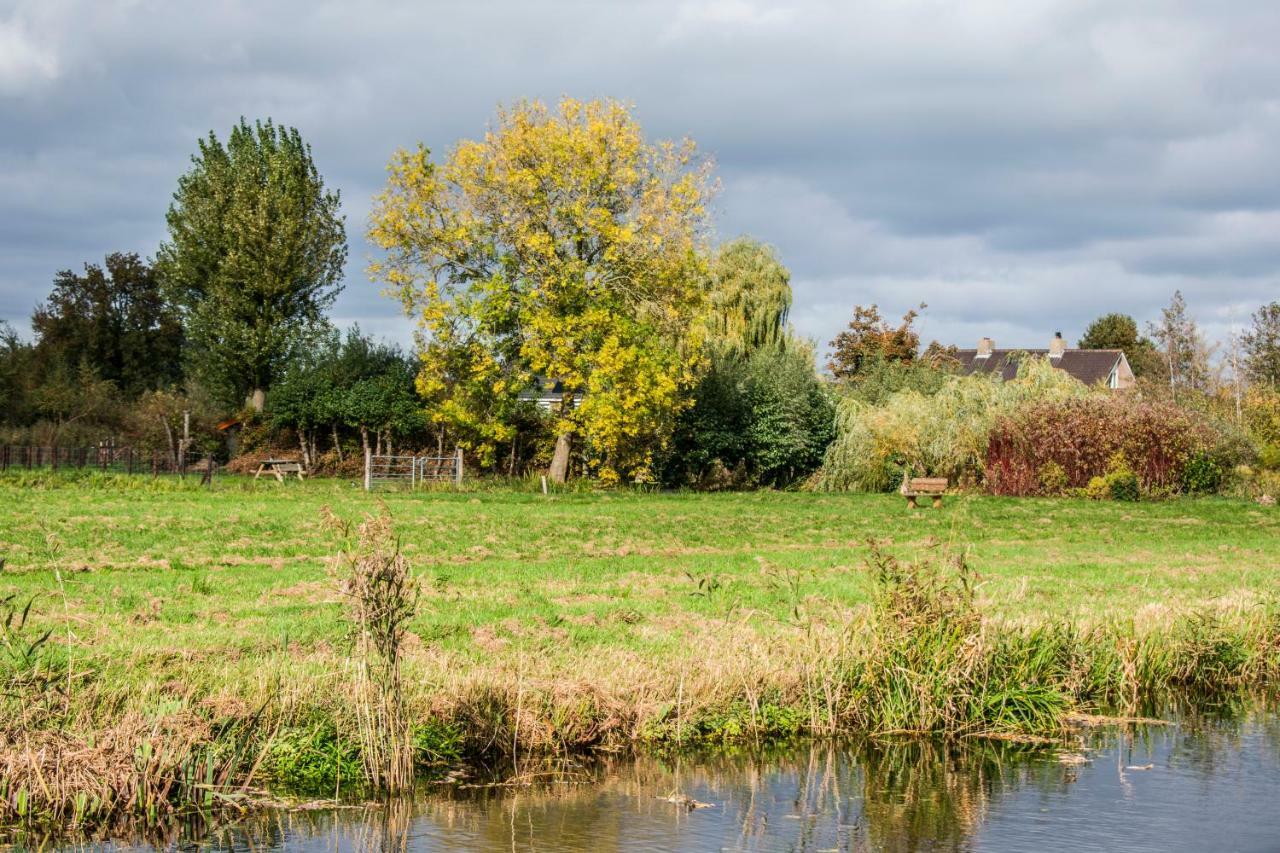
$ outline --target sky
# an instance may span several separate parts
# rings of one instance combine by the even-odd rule
[[[610,97],[630,102],[650,139],[691,137],[714,159],[721,187],[713,208],[716,240],[749,234],[775,246],[793,274],[795,327],[824,347],[860,304],[876,303],[891,318],[927,302],[918,326],[924,339],[970,347],[985,334],[1002,346],[1045,346],[1055,330],[1075,340],[1093,317],[1114,310],[1152,321],[1178,288],[1209,338],[1222,341],[1262,303],[1280,299],[1280,7],[1274,0],[1195,2],[1004,0],[859,0],[855,2],[499,0],[450,3],[290,0],[251,2],[0,0],[0,317],[22,330],[57,273],[123,250],[152,256],[165,237],[164,213],[199,138],[212,130],[223,138],[240,116],[271,119],[300,129],[328,186],[341,190],[351,248],[344,290],[333,308],[334,320],[409,345],[413,326],[363,271],[375,252],[364,238],[371,197],[381,188],[392,151],[423,142],[442,158],[457,140],[482,135],[499,105],[523,98]]]

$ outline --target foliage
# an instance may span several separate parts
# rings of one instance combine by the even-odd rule
[[[945,476],[954,483],[976,482],[983,477],[990,429],[1001,416],[1033,403],[1087,396],[1092,391],[1040,358],[1021,359],[1017,377],[1005,383],[993,376],[949,376],[936,393],[927,396],[915,390],[898,391],[880,405],[868,404],[854,397],[843,397],[837,407],[836,438],[827,452],[817,486],[824,491],[886,491],[901,482],[903,465],[915,475]]]
[[[857,378],[866,362],[876,358],[891,361],[911,361],[916,358],[919,348],[919,334],[911,327],[918,314],[916,309],[909,310],[896,328],[889,325],[881,316],[877,306],[873,304],[868,308],[859,305],[854,308],[854,315],[847,328],[839,333],[829,344],[832,350],[827,367],[835,378],[844,380]],[[921,304],[918,309],[923,310],[926,306]]]
[[[1183,492],[1191,494],[1216,492],[1223,481],[1224,475],[1223,467],[1211,453],[1205,450],[1200,450],[1193,454],[1187,461],[1181,472],[1181,484]]]
[[[720,247],[711,265],[711,289],[707,310],[709,343],[718,351],[726,355],[745,356],[765,348],[780,348],[786,345],[788,332],[787,318],[792,302],[789,272],[779,259],[776,250],[748,237],[741,237]]]
[[[1152,341],[1147,337],[1140,335],[1137,323],[1131,316],[1120,313],[1110,313],[1100,316],[1091,323],[1078,343],[1081,349],[1118,349],[1124,352],[1136,378],[1156,374],[1160,371],[1160,358]]]
[[[834,432],[834,406],[830,393],[815,371],[812,350],[801,341],[792,340],[786,348],[764,347],[745,358],[717,357],[694,391],[694,404],[681,415],[662,472],[663,481],[671,485],[716,489],[759,484],[780,487],[808,475],[818,467]]]
[[[471,447],[487,453],[506,436],[500,420],[535,374],[561,381],[567,395],[585,391],[582,405],[558,411],[558,434],[584,437],[588,461],[605,483],[647,478],[655,455],[664,447],[702,364],[700,318],[708,286],[703,244],[709,188],[709,167],[696,161],[693,143],[648,143],[625,105],[612,101],[582,102],[565,98],[554,112],[539,102],[523,102],[499,112],[495,126],[482,140],[459,142],[443,165],[433,165],[425,148],[398,152],[390,163],[388,187],[375,201],[369,237],[388,254],[370,272],[401,298],[407,312],[418,317],[424,334],[419,388],[432,404],[434,418],[456,424]]]
[[[986,459],[986,486],[994,494],[1023,495],[1046,493],[1038,473],[1048,461],[1057,464],[1065,471],[1068,488],[1086,487],[1094,477],[1104,477],[1111,472],[1116,455],[1124,459],[1144,491],[1169,491],[1181,488],[1186,464],[1198,453],[1210,453],[1219,434],[1205,418],[1166,402],[1148,402],[1123,396],[1099,395],[1076,399],[1038,401],[1006,414],[992,428]]]
[[[1260,385],[1268,385],[1273,391],[1280,390],[1280,301],[1274,301],[1260,307],[1252,316],[1252,328],[1240,337],[1244,351],[1246,368],[1251,381]]]
[[[834,407],[831,394],[815,373],[813,352],[810,348],[795,342],[785,350],[761,349],[747,363],[743,394],[747,415],[744,432],[746,444],[745,459],[756,480],[764,485],[783,486],[809,474],[821,465],[824,453],[834,436]]]
[[[338,193],[327,190],[297,129],[275,126],[270,120],[249,125],[243,118],[232,130],[225,146],[212,132],[199,145],[191,170],[181,177],[167,216],[169,239],[158,251],[157,268],[171,300],[180,306],[189,344],[188,361],[191,372],[233,406],[252,392],[268,389],[338,293],[347,249]]]
[[[50,366],[43,382],[30,392],[31,405],[37,413],[51,422],[52,430],[49,443],[57,445],[69,426],[84,421],[91,421],[102,416],[113,408],[117,395],[114,384],[97,376],[87,360],[82,360],[74,366],[65,362],[56,362]]]
[[[1194,320],[1187,315],[1185,301],[1180,291],[1175,291],[1170,305],[1162,310],[1160,323],[1149,325],[1149,334],[1160,344],[1163,367],[1163,376],[1174,399],[1188,391],[1205,392],[1209,390],[1211,377],[1209,360],[1212,350],[1205,340]]]
[[[1123,452],[1116,452],[1109,461],[1105,481],[1109,496],[1113,500],[1129,502],[1135,502],[1140,499],[1141,491],[1138,478],[1131,468]]]
[[[1038,472],[1038,477],[1041,493],[1047,495],[1061,495],[1069,487],[1069,480],[1063,467],[1056,462],[1050,460],[1041,465]]]
[[[314,346],[291,361],[274,390],[270,406],[272,421],[276,426],[296,430],[310,466],[319,460],[318,438],[322,435],[334,437],[333,452],[341,459],[340,429],[352,429],[359,435],[362,448],[372,449],[370,434],[389,445],[393,438],[404,438],[421,431],[425,425],[419,401],[414,390],[414,365],[396,346],[379,343],[353,327],[343,336],[331,328],[316,337]]]
[[[842,398],[859,400],[874,406],[882,405],[898,391],[913,390],[927,397],[937,393],[956,372],[943,353],[935,357],[924,357],[907,361],[890,359],[877,356],[864,360],[855,381],[842,383],[839,390]]]
[[[99,378],[113,382],[126,397],[179,382],[182,330],[176,311],[164,298],[154,270],[136,254],[113,253],[106,257],[104,266],[85,264],[84,276],[65,269],[56,275],[52,292],[32,315],[37,357],[43,364],[87,362]]]
[[[3,419],[11,424],[24,422],[29,414],[28,393],[34,366],[33,348],[22,341],[8,322],[0,321],[0,410],[3,414]]]

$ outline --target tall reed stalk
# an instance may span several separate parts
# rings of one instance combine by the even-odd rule
[[[370,515],[352,532],[350,524],[325,513],[342,535],[342,546],[339,554],[342,590],[347,600],[346,614],[353,635],[356,676],[355,713],[363,763],[368,783],[378,790],[397,792],[409,789],[413,780],[413,750],[411,724],[405,709],[400,660],[408,623],[415,614],[419,595],[419,585],[400,549],[389,511],[384,507],[379,515]]]

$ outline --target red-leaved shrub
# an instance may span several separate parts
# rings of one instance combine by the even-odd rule
[[[1177,490],[1184,465],[1197,452],[1214,446],[1214,428],[1195,415],[1170,404],[1138,401],[1127,397],[1092,397],[1051,403],[1034,404],[998,421],[991,431],[985,467],[986,488],[993,494],[1020,496],[1043,494],[1041,470],[1050,461],[1065,471],[1067,488],[1084,488],[1094,476],[1105,476],[1110,458],[1121,452],[1144,490]]]

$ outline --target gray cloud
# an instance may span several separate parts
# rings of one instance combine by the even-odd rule
[[[22,324],[56,272],[122,249],[151,254],[164,236],[163,210],[198,138],[212,129],[222,135],[241,114],[299,126],[329,183],[342,191],[354,250],[336,318],[408,343],[412,326],[365,278],[364,220],[391,150],[423,140],[441,155],[457,138],[481,134],[496,104],[521,97],[612,96],[631,100],[652,136],[693,136],[718,162],[724,186],[715,208],[720,236],[751,233],[777,245],[794,271],[798,328],[821,341],[829,339],[857,303],[876,302],[893,315],[926,300],[925,335],[963,344],[988,333],[1011,345],[1040,345],[1056,328],[1075,337],[1092,317],[1113,309],[1150,319],[1179,287],[1211,333],[1222,334],[1264,300],[1280,298],[1280,156],[1280,57],[1272,48],[1280,10],[1270,2],[1151,2],[871,0],[863,3],[739,0],[622,2],[316,3],[21,0],[0,6],[0,317]]]

